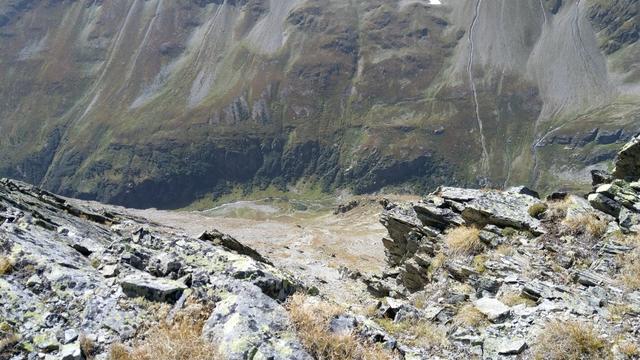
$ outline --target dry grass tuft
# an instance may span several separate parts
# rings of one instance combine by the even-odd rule
[[[496,253],[505,256],[511,256],[515,254],[515,251],[513,247],[509,245],[505,244],[500,244],[496,249]]]
[[[96,350],[96,345],[94,341],[83,334],[79,337],[79,343],[82,354],[84,358],[89,360],[92,359],[95,354]]]
[[[344,313],[344,308],[325,302],[310,302],[305,295],[295,294],[289,300],[286,305],[295,327],[299,338],[306,349],[315,359],[332,360],[354,359],[359,360],[395,359],[389,351],[378,348],[374,345],[361,341],[353,334],[344,335],[331,333],[329,329],[329,322],[336,316]]]
[[[640,290],[640,247],[636,247],[633,251],[625,255],[620,257],[620,262],[622,265],[620,273],[620,279],[625,288],[631,291]]]
[[[542,332],[538,337],[534,349],[535,359],[564,360],[601,359],[610,359],[612,356],[610,349],[610,344],[597,333],[593,327],[585,323],[574,321],[553,321],[548,323]]]
[[[0,338],[0,359],[4,359],[6,354],[8,360],[11,356],[12,351],[20,341],[20,336],[15,334],[11,333],[9,334],[0,334],[3,338]]]
[[[551,220],[555,220],[564,219],[566,216],[569,208],[573,202],[568,196],[565,200],[552,201],[548,203],[548,208],[546,212],[546,218]]]
[[[453,254],[460,255],[473,255],[479,252],[484,248],[480,240],[479,235],[480,230],[474,227],[460,226],[449,231],[445,237],[445,243]]]
[[[567,233],[574,235],[586,235],[595,240],[601,239],[606,232],[608,226],[607,222],[599,218],[592,214],[585,214],[565,219],[562,223],[565,228]]]
[[[12,259],[6,256],[0,256],[0,276],[2,275],[6,275],[10,274],[13,270],[14,266],[14,263]]]
[[[499,299],[502,302],[506,305],[510,306],[510,307],[522,304],[526,305],[528,307],[532,307],[536,306],[536,302],[530,299],[523,296],[517,291],[508,291],[501,295]]]
[[[163,321],[148,329],[143,339],[139,341],[130,349],[121,344],[112,345],[109,356],[109,360],[210,360],[218,358],[216,347],[202,337],[202,329],[211,309],[201,306],[192,306],[187,310],[177,315],[171,324]]]
[[[487,318],[480,311],[476,309],[474,305],[470,304],[466,304],[459,309],[453,320],[456,325],[463,326],[474,327],[476,328],[487,324]]]
[[[430,348],[434,347],[441,348],[446,348],[449,344],[445,330],[427,321],[421,320],[410,320],[394,322],[390,319],[380,319],[376,321],[384,330],[396,337],[402,339],[402,342],[410,346]]]
[[[630,341],[622,341],[617,344],[619,353],[623,355],[625,359],[636,359],[640,358],[640,347],[637,343]]]

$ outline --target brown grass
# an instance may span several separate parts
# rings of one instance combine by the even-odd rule
[[[453,254],[460,255],[473,255],[479,252],[484,248],[480,240],[479,235],[480,230],[473,227],[461,226],[456,228],[455,228],[448,232],[445,237],[445,243]]]
[[[622,341],[618,343],[618,350],[625,358],[626,359],[636,359],[640,358],[640,347],[637,343],[630,341],[626,340],[628,341]]]
[[[394,322],[390,319],[378,319],[377,323],[386,331],[397,338],[401,338],[403,343],[412,346],[431,348],[433,347],[446,348],[449,344],[445,330],[427,321],[421,320],[411,320]]]
[[[634,250],[627,254],[620,257],[620,262],[622,265],[620,273],[620,278],[621,282],[628,290],[632,291],[636,290],[640,290],[640,247],[636,247]]]
[[[476,309],[474,305],[470,304],[466,304],[459,309],[453,320],[455,324],[463,326],[474,327],[479,327],[487,324],[487,320],[486,316]]]
[[[0,276],[9,274],[13,271],[14,265],[14,263],[12,259],[6,256],[0,256]]]
[[[552,201],[548,203],[548,208],[546,212],[546,218],[553,220],[565,219],[568,210],[573,202],[568,196],[565,200]]]
[[[118,343],[112,345],[109,356],[109,360],[214,360],[218,358],[216,347],[202,337],[202,329],[210,311],[205,306],[193,306],[176,316],[172,324],[162,321],[149,328],[143,339],[134,344],[133,348],[128,348]]]
[[[93,340],[92,340],[85,335],[83,333],[79,338],[79,343],[82,354],[86,360],[91,360],[95,354],[96,349],[96,345]]]
[[[593,359],[609,359],[613,356],[610,351],[610,344],[598,334],[594,328],[588,324],[576,321],[553,321],[547,324],[537,339],[534,349],[535,358],[549,360],[570,360]]]
[[[499,299],[502,302],[506,305],[510,306],[514,306],[522,304],[526,305],[528,307],[532,307],[536,306],[536,302],[532,300],[522,296],[519,292],[515,291],[509,291],[502,294]]]
[[[8,355],[7,358],[9,358],[13,348],[20,342],[20,338],[18,335],[10,333],[12,334],[0,334],[3,338],[0,338],[0,358],[4,358],[4,355]]]
[[[359,339],[353,334],[334,334],[329,331],[329,324],[332,318],[345,312],[339,306],[324,302],[311,303],[305,295],[295,294],[289,300],[286,305],[297,332],[298,337],[306,349],[315,359],[332,360],[354,359],[361,360],[395,359],[391,353]]]
[[[606,232],[608,223],[592,214],[584,214],[565,219],[562,223],[564,226],[567,233],[574,235],[586,235],[595,240],[600,239]]]
[[[496,249],[496,253],[497,253],[504,256],[512,256],[515,252],[514,248],[512,246],[505,244],[500,244]]]

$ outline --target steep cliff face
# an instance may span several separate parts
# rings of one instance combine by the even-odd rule
[[[0,4],[0,174],[31,181],[65,194],[136,206],[181,206],[199,196],[236,184],[283,186],[307,178],[326,187],[349,186],[360,192],[409,181],[427,188],[445,181],[452,184],[505,184],[527,181],[551,186],[569,179],[579,187],[584,169],[600,166],[614,155],[609,144],[625,140],[638,130],[638,4],[633,1],[443,1],[439,6],[427,1],[335,0],[133,0],[97,1],[11,0]]]

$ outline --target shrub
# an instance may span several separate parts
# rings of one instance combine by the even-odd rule
[[[599,336],[597,332],[588,324],[576,321],[552,321],[547,324],[537,339],[534,349],[535,359],[563,360],[600,359],[607,359],[611,358],[610,345],[606,340]]]
[[[479,255],[476,255],[472,260],[471,264],[476,272],[481,274],[485,272],[486,270],[485,264],[488,260],[488,256],[483,254]]]
[[[544,213],[547,211],[548,207],[545,203],[537,203],[529,207],[528,212],[531,217],[538,218]]]
[[[461,226],[453,229],[448,232],[445,237],[445,242],[449,249],[453,254],[464,255],[472,255],[482,250],[483,247],[479,237],[479,229],[472,227]]]
[[[195,307],[176,316],[172,324],[162,321],[149,328],[142,340],[138,342],[130,349],[119,343],[112,344],[109,355],[109,359],[114,360],[214,360],[218,358],[216,347],[202,337],[202,329],[207,318],[208,309],[204,311],[204,307]]]
[[[288,301],[286,306],[296,329],[298,337],[306,349],[315,359],[334,360],[350,359],[361,360],[394,359],[392,354],[371,344],[361,341],[353,334],[334,334],[329,329],[329,322],[336,316],[345,312],[339,306],[324,302],[310,302],[305,295],[295,294]]]
[[[514,228],[510,227],[506,227],[501,230],[501,235],[508,238],[514,237],[518,232]]]

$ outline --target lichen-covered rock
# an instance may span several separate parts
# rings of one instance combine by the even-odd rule
[[[240,282],[217,281],[222,298],[207,321],[203,330],[203,335],[217,345],[219,350],[226,359],[233,360],[251,359],[300,360],[312,359],[297,340],[290,321],[285,309],[273,299],[267,296],[256,286]]]
[[[467,203],[462,215],[465,220],[470,223],[487,224],[491,224],[503,227],[510,227],[516,229],[528,230],[537,235],[543,234],[544,232],[539,220],[534,218],[529,215],[529,208],[536,204],[540,204],[540,201],[530,196],[521,194],[496,191],[486,191]]]
[[[291,330],[282,306],[278,304],[303,285],[293,276],[273,266],[256,252],[236,241],[201,240],[137,217],[127,215],[117,208],[65,199],[20,182],[4,179],[0,183],[0,256],[12,259],[12,269],[0,278],[0,322],[13,333],[21,336],[14,352],[17,357],[36,352],[45,353],[52,358],[79,359],[78,337],[91,335],[94,340],[96,356],[104,358],[112,342],[135,342],[135,337],[141,333],[142,325],[161,320],[153,302],[173,303],[174,310],[184,306],[187,296],[222,311],[224,303],[219,308],[215,303],[231,291],[221,291],[221,283],[238,284],[232,295],[243,299],[246,311],[234,312],[229,319],[247,324],[249,333],[254,320],[272,318],[275,332],[289,337],[271,338],[268,343],[257,344],[253,359],[304,359],[304,354]],[[270,329],[262,334],[268,337]]]

